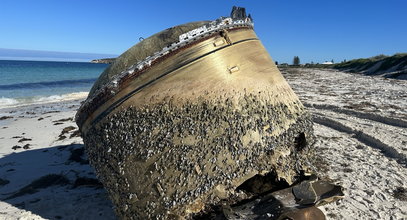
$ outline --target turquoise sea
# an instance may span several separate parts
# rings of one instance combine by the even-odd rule
[[[68,97],[74,97],[79,94],[83,96],[88,92],[93,84],[99,76],[108,65],[102,64],[79,62],[62,62],[40,61],[16,61],[0,60],[0,108],[26,104],[46,102],[62,100]]]

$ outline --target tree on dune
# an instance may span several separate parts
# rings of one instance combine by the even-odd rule
[[[293,65],[299,65],[300,63],[300,58],[298,56],[294,56],[293,61]]]

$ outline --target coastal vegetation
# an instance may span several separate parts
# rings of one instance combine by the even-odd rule
[[[350,72],[362,72],[366,74],[378,74],[396,72],[402,71],[406,72],[407,68],[407,53],[399,53],[392,56],[379,55],[369,58],[365,58],[357,59],[346,62],[335,64],[332,67],[336,69],[343,70]]]
[[[294,56],[293,61],[293,65],[299,65],[300,63],[300,58],[298,56]]]
[[[345,72],[355,73],[359,73],[367,75],[380,75],[387,78],[407,79],[407,53],[398,53],[391,56],[381,55],[374,56],[369,58],[363,58],[355,59],[347,61],[346,60],[340,63],[330,64],[318,64],[308,63],[303,65],[303,67],[312,68],[334,69]]]

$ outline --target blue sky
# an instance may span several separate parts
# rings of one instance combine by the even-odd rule
[[[335,1],[309,0],[267,0],[262,1],[246,0],[167,1],[105,0],[94,1],[78,0],[1,0],[0,5],[0,48],[55,51],[107,54],[120,54],[136,43],[140,37],[147,37],[166,28],[191,21],[212,20],[222,16],[228,16],[233,5],[245,7],[254,19],[256,32],[275,61],[291,63],[294,56],[299,56],[302,62],[322,62],[333,59],[337,61],[383,54],[390,55],[400,52],[407,52],[407,0],[340,0]]]

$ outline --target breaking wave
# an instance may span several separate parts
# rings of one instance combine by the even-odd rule
[[[88,92],[74,92],[76,93],[71,93],[60,95],[42,96],[38,96],[19,98],[11,98],[1,97],[0,100],[0,109],[4,108],[15,107],[33,104],[39,104],[56,102],[63,101],[75,100],[80,99],[84,99],[88,96]]]

